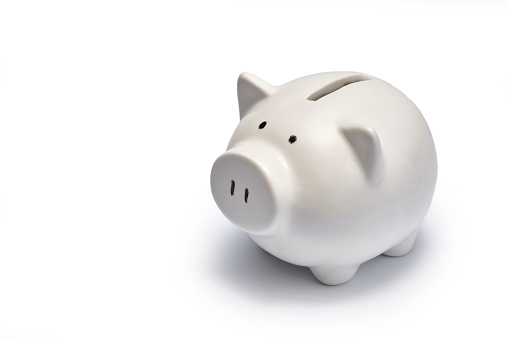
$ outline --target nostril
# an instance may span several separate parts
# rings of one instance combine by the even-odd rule
[[[246,187],[245,192],[244,198],[246,204],[248,201],[249,191]]]
[[[233,180],[231,180],[231,186],[230,191],[232,197],[234,195],[235,185],[235,181]]]

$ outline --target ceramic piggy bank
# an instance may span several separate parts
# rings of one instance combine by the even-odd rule
[[[219,208],[230,221],[248,234],[253,241],[269,253],[289,263],[308,267],[319,281],[327,285],[341,284],[352,278],[361,264],[379,255],[402,256],[411,250],[419,228],[431,204],[437,177],[437,162],[435,148],[430,130],[418,108],[403,93],[384,81],[364,74],[351,72],[331,72],[306,76],[280,86],[273,86],[248,73],[241,74],[238,80],[238,93],[240,121],[225,152],[214,163],[211,174],[211,187],[213,196]]]

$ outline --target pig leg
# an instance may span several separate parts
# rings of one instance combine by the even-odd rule
[[[346,282],[350,280],[355,274],[359,266],[360,265],[350,265],[352,266],[328,267],[309,267],[311,271],[317,279],[317,280],[326,285],[338,285]]]
[[[418,229],[417,229],[402,241],[398,244],[391,248],[385,252],[383,254],[387,256],[394,256],[392,257],[402,256],[408,254],[411,250],[414,244],[418,231]]]

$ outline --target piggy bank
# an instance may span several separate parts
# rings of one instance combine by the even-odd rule
[[[286,262],[308,267],[320,282],[327,285],[338,285],[351,279],[361,264],[381,254],[389,256],[403,256],[411,250],[421,224],[430,206],[437,178],[437,159],[433,139],[427,123],[418,108],[401,92],[386,82],[365,74],[350,72],[331,72],[306,76],[279,86],[273,86],[251,74],[241,73],[237,83],[240,118],[240,122],[233,134],[226,151],[214,162],[211,174],[211,187],[214,200],[223,214],[263,249]]]

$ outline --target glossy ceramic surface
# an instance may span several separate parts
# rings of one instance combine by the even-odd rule
[[[240,122],[233,134],[226,151],[214,163],[211,175],[212,194],[219,208],[231,222],[249,234],[253,241],[270,253],[290,263],[309,267],[318,280],[327,285],[341,284],[352,278],[360,264],[378,255],[402,256],[411,250],[420,225],[430,206],[437,178],[437,158],[431,133],[420,111],[405,95],[389,84],[372,76],[350,72],[331,72],[307,76],[279,86],[273,86],[248,73],[241,74],[238,80],[238,93]]]

